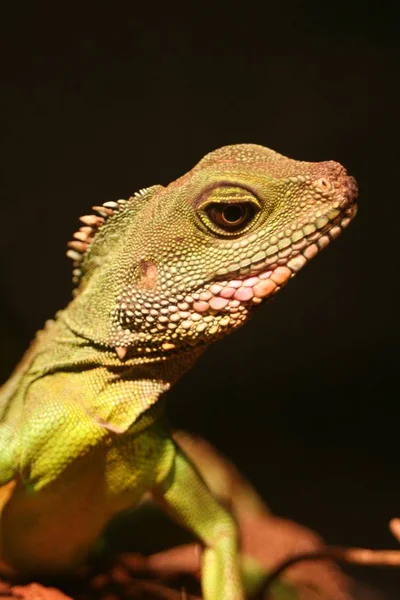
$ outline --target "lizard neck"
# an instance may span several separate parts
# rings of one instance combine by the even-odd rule
[[[147,373],[149,378],[156,378],[160,376],[172,385],[188,370],[190,369],[206,348],[206,344],[186,348],[179,351],[162,351],[155,353],[141,355],[135,354],[135,348],[130,349],[122,360],[111,345],[98,343],[92,339],[74,328],[69,319],[69,313],[68,309],[58,312],[55,320],[50,322],[48,326],[42,333],[43,337],[48,331],[52,346],[57,348],[62,362],[67,361],[68,365],[73,363],[81,365],[96,364],[124,375],[129,370],[136,373],[143,372]]]
[[[78,335],[70,329],[59,312],[56,320],[49,322],[36,340],[36,351],[29,369],[30,380],[58,374],[58,386],[65,380],[66,392],[76,408],[83,411],[94,423],[115,433],[135,432],[137,427],[146,427],[156,420],[163,411],[165,394],[171,387],[193,364],[200,353],[200,349],[174,355],[155,358],[133,357],[121,362],[113,349],[94,345],[90,340]]]

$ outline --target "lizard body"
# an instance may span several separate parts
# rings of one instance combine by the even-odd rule
[[[336,162],[309,163],[292,160],[258,145],[245,144],[225,147],[208,154],[191,171],[168,186],[152,186],[126,201],[108,202],[97,208],[97,215],[85,215],[67,254],[74,260],[75,297],[39,334],[0,394],[0,571],[18,576],[66,572],[84,560],[110,519],[120,512],[135,505],[148,491],[204,543],[202,583],[205,600],[239,600],[244,597],[238,568],[236,527],[230,514],[215,500],[195,468],[171,437],[164,415],[164,394],[195,361],[208,344],[241,326],[264,301],[273,295],[351,221],[355,213],[356,183]]]

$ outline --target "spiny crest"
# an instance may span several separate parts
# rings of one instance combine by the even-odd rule
[[[85,215],[79,218],[83,225],[73,235],[74,239],[67,244],[68,248],[66,255],[73,260],[73,283],[78,284],[82,275],[81,264],[87,251],[93,240],[96,233],[110,218],[123,209],[126,204],[134,198],[144,198],[152,188],[144,188],[134,193],[133,197],[127,199],[120,199],[116,201],[108,201],[100,206],[93,206],[92,209],[96,214]]]

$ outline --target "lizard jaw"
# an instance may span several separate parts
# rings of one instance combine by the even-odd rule
[[[135,355],[158,356],[161,347],[163,357],[222,337],[245,323],[249,316],[250,311],[274,295],[312,258],[340,234],[356,214],[356,204],[348,198],[341,205],[327,213],[324,221],[315,220],[315,225],[310,221],[304,225],[299,239],[293,239],[287,247],[279,249],[275,245],[276,253],[265,252],[258,261],[256,256],[241,272],[224,269],[222,274],[215,273],[203,287],[180,298],[174,299],[170,296],[156,300],[157,304],[142,307],[145,326],[148,331],[131,332],[125,328],[126,338],[116,341],[115,351],[120,360],[126,360],[127,354],[126,348],[135,347]],[[125,313],[126,321],[135,317]]]
[[[223,310],[226,306],[236,307],[243,303],[259,304],[265,299],[276,293],[312,258],[322,250],[345,229],[357,213],[357,207],[356,203],[350,203],[337,217],[320,230],[315,231],[304,237],[300,242],[292,244],[283,252],[266,260],[259,267],[255,265],[250,268],[249,276],[216,282],[212,284],[206,292],[200,295],[200,301],[193,303],[193,309],[199,312],[205,312],[209,310]]]

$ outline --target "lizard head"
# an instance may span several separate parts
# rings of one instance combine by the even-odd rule
[[[221,148],[207,155],[188,173],[166,187],[156,186],[143,191],[126,201],[110,202],[96,209],[100,215],[82,217],[84,224],[71,244],[69,254],[75,262],[74,274],[77,281],[76,310],[83,311],[76,322],[87,322],[85,334],[98,343],[116,348],[121,359],[127,355],[160,357],[194,348],[219,338],[244,324],[256,308],[273,296],[312,258],[345,228],[356,213],[357,185],[341,165],[333,161],[314,163],[292,160],[262,146],[242,144]]]

